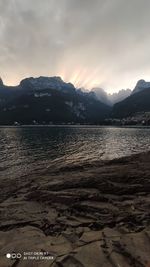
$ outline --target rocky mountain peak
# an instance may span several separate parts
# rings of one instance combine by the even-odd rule
[[[49,89],[47,88],[59,90],[75,91],[75,87],[70,83],[67,83],[62,80],[61,77],[58,76],[50,77],[41,76],[37,78],[30,77],[30,78],[23,79],[20,83],[21,88],[24,89],[31,89],[36,90]]]
[[[3,82],[2,78],[0,76],[0,86],[3,86],[4,85]]]
[[[133,91],[133,94],[136,93],[140,92],[148,88],[150,88],[150,82],[146,82],[146,81],[142,79],[138,81]]]

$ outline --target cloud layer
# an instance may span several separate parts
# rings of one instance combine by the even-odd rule
[[[150,41],[149,31],[150,19],[149,13],[150,7],[150,0],[48,0],[0,0],[0,73],[6,84],[17,84],[22,78],[27,76],[52,75],[62,76],[66,81],[70,81],[79,86],[90,88],[98,85],[105,88],[110,91],[116,91],[122,88],[133,87],[137,80],[141,78],[150,79],[150,51],[149,53]]]

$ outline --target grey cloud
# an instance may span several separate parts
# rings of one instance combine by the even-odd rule
[[[150,40],[149,33],[150,18],[149,14],[150,6],[150,1],[148,0],[65,0],[0,0],[0,74],[6,83],[18,83],[24,76],[55,75],[61,75],[65,80],[73,82],[79,86],[91,87],[97,85],[116,91],[123,87],[132,87],[137,80],[141,78],[148,78],[149,72],[149,52]]]

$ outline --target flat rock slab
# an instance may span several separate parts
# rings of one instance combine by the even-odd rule
[[[45,267],[50,266],[54,267],[58,266],[69,267],[90,267],[109,266],[114,267],[123,266],[127,267],[132,266],[138,267],[147,266],[150,262],[150,230],[146,229],[139,233],[121,234],[117,229],[106,228],[100,231],[91,231],[83,232],[82,236],[73,242],[61,235],[57,237],[50,236],[46,236],[42,231],[35,227],[27,227],[29,226],[5,232],[0,232],[0,266],[3,267],[13,266],[22,267],[28,267],[32,266],[41,267],[41,266]],[[46,252],[53,257],[53,259],[37,260],[26,259],[24,253],[31,252],[42,252]],[[22,257],[18,260],[7,259],[5,254],[16,252],[21,253]]]
[[[0,196],[0,267],[91,267],[133,267],[150,267],[150,199],[150,153],[143,153],[143,154],[101,163],[96,162],[91,166],[87,166],[83,168],[60,168],[53,170],[48,169],[45,173],[35,176],[22,177],[22,179],[14,180],[9,177],[0,180],[0,184],[2,192]],[[46,253],[47,257],[54,257],[50,259],[24,259],[24,252],[31,252]],[[22,258],[16,259],[10,259],[6,257],[6,253],[21,253]]]

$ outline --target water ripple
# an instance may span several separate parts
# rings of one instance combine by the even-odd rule
[[[110,159],[121,157],[148,150],[150,149],[150,129],[138,128],[124,128],[102,127],[62,127],[14,128],[9,128],[0,128],[0,177],[8,177],[12,179],[39,172],[47,169],[47,168],[51,169],[63,166],[91,163],[94,161]]]

